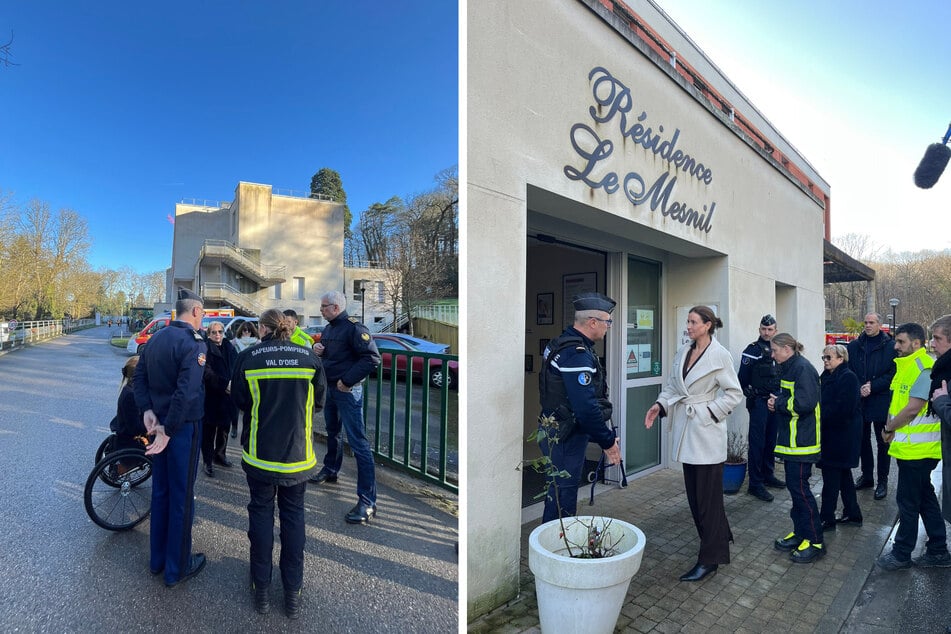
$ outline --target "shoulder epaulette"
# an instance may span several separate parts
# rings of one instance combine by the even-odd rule
[[[360,321],[358,318],[354,317],[350,316],[352,317],[348,317],[348,320],[353,323],[360,323]]]

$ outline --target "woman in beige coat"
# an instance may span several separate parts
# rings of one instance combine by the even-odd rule
[[[687,497],[701,544],[696,566],[680,577],[680,581],[699,581],[715,573],[719,564],[728,564],[730,560],[729,544],[733,539],[723,502],[722,482],[723,464],[727,455],[727,418],[744,397],[734,367],[732,355],[711,336],[723,324],[707,306],[696,306],[688,312],[687,333],[692,342],[677,351],[666,385],[645,417],[645,426],[650,429],[657,417],[667,416],[669,420],[671,459],[682,463]]]

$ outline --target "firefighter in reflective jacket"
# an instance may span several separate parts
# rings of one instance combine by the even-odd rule
[[[326,382],[321,361],[312,349],[289,341],[293,330],[291,320],[274,308],[262,313],[259,324],[262,341],[242,351],[238,357],[231,381],[232,399],[244,413],[242,466],[246,473],[251,499],[248,506],[251,574],[254,594],[254,609],[263,614],[269,610],[268,588],[271,580],[274,513],[274,499],[276,494],[281,518],[281,552],[280,563],[286,613],[292,618],[299,616],[302,592],[305,535],[304,502],[307,481],[317,465],[312,438],[313,412],[322,410],[326,389]]]
[[[907,322],[898,327],[895,334],[896,372],[891,384],[892,394],[888,419],[883,430],[883,439],[890,444],[888,454],[896,458],[899,473],[896,498],[899,514],[899,525],[895,535],[892,550],[878,559],[879,566],[888,571],[912,566],[911,554],[917,541],[919,515],[928,537],[926,552],[915,560],[915,564],[924,567],[951,567],[951,556],[947,548],[945,524],[931,479],[931,473],[941,459],[941,441],[940,420],[928,411],[933,361],[924,348],[926,336],[922,325]]]
[[[546,434],[539,440],[542,452],[550,458],[556,470],[568,472],[568,477],[560,477],[551,483],[546,497],[543,521],[557,520],[560,506],[562,516],[574,516],[576,512],[578,487],[584,463],[585,452],[588,442],[595,442],[604,450],[607,464],[617,464],[621,461],[620,446],[613,430],[605,424],[612,416],[603,369],[593,349],[594,343],[604,338],[612,322],[610,315],[616,305],[615,301],[599,293],[590,292],[575,296],[572,300],[575,311],[574,325],[552,340],[545,349],[539,379],[541,407],[540,425]]]

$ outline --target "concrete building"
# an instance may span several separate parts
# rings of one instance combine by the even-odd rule
[[[541,515],[540,505],[531,500],[543,483],[518,467],[539,452],[524,441],[537,422],[540,351],[573,320],[570,297],[580,291],[599,290],[618,300],[613,326],[598,351],[603,355],[629,479],[681,466],[669,461],[665,425],[644,429],[644,415],[663,385],[676,350],[683,344],[687,310],[697,304],[711,305],[726,324],[716,335],[738,362],[743,346],[755,339],[762,314],[776,314],[780,328],[803,341],[808,357],[818,365],[824,330],[824,254],[844,256],[829,248],[830,188],[816,170],[665,13],[652,0],[536,0],[530,3],[489,0],[468,5],[467,338],[467,366],[467,504],[468,618],[474,618],[514,597],[518,591],[520,525]],[[742,407],[727,421],[731,429],[745,433],[748,415]],[[838,257],[836,266],[848,268],[847,258]]]
[[[349,296],[348,313],[378,328],[391,321],[392,306],[387,301],[385,290],[388,271],[365,263],[349,268],[344,267],[344,205],[326,199],[310,197],[309,193],[282,193],[267,185],[239,181],[233,201],[222,203],[203,201],[176,204],[172,264],[166,273],[167,302],[172,305],[174,289],[184,287],[200,293],[209,307],[232,306],[238,314],[258,315],[268,308],[295,309],[303,326],[324,324],[319,308],[321,295],[326,291],[339,290]]]

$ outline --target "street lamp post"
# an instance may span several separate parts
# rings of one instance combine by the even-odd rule
[[[901,300],[894,298],[889,299],[889,304],[892,309],[892,336],[894,336],[894,332],[897,325],[896,309]]]
[[[365,309],[365,297],[366,289],[367,285],[366,280],[361,280],[360,286],[361,294],[361,301],[362,305],[361,312],[361,321],[366,324]]]

